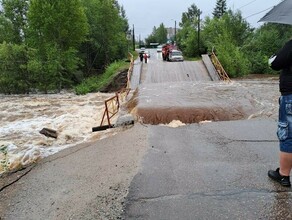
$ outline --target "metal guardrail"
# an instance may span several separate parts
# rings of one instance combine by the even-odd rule
[[[131,89],[130,88],[130,82],[134,66],[134,59],[132,54],[130,52],[129,54],[130,66],[128,70],[127,77],[127,84],[126,88],[121,89],[119,92],[116,92],[115,96],[112,97],[106,100],[105,101],[105,110],[103,114],[102,121],[101,119],[100,127],[109,128],[113,126],[111,122],[111,119],[118,113],[120,106],[121,102],[124,102]],[[104,125],[104,122],[107,122],[108,125]],[[94,129],[97,130],[99,129]]]
[[[103,122],[105,121],[105,117],[107,118],[108,126],[111,127],[112,127],[110,120],[112,117],[118,113],[119,107],[120,105],[118,95],[115,96],[111,98],[106,100],[105,103],[105,109],[100,125],[100,127],[103,126]]]
[[[132,54],[130,52],[129,54],[130,66],[128,70],[127,79],[127,87],[125,88],[130,89],[130,83],[133,71],[134,65],[134,58]]]
[[[219,60],[214,52],[212,52],[210,58],[211,56],[211,60],[217,72],[220,79],[221,80],[229,82],[231,82],[231,81],[228,75],[221,64]]]

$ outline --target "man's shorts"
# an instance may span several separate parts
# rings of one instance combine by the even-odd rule
[[[278,138],[280,142],[280,150],[281,152],[292,153],[292,95],[284,95],[286,96],[281,96],[279,99],[279,117],[277,133]]]

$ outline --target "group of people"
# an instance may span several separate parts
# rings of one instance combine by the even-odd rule
[[[146,64],[148,60],[148,55],[145,53],[141,52],[139,54],[140,60],[142,63],[144,58],[145,62]]]

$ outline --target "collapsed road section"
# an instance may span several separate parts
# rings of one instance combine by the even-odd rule
[[[216,77],[216,68],[211,66],[210,61],[206,55],[199,61],[171,62],[163,61],[161,53],[152,50],[151,58],[147,64],[142,64],[140,85],[138,87],[138,95],[134,97],[136,105],[136,112],[138,116],[144,123],[151,124],[169,123],[174,120],[179,120],[184,123],[195,123],[203,121],[224,121],[244,119],[248,118],[257,112],[256,106],[252,96],[246,88],[239,83],[228,81],[228,83],[221,80],[219,76]]]

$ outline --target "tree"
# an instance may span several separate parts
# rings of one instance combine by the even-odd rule
[[[243,20],[240,12],[235,13],[230,10],[220,18],[215,17],[211,18],[207,17],[204,22],[203,35],[204,41],[206,45],[209,49],[215,48],[217,54],[220,61],[230,76],[235,77],[247,74],[249,71],[250,63],[246,55],[243,50],[243,46],[247,41],[252,34],[252,30],[244,19]]]
[[[28,33],[27,42],[30,48],[28,67],[30,71],[34,73],[35,82],[37,82],[37,87],[43,91],[47,92],[51,90],[61,89],[65,86],[70,86],[74,77],[74,74],[80,64],[80,60],[77,56],[77,50],[80,44],[85,41],[88,30],[87,20],[82,6],[80,0],[64,0],[60,1],[42,0],[30,0],[28,16]]]
[[[225,31],[222,35],[220,34],[215,40],[214,44],[218,58],[226,71],[229,75],[231,77],[236,77],[243,76],[248,74],[250,70],[250,63],[246,55],[242,50],[242,48],[237,46],[233,43],[234,41],[229,33]]]
[[[226,0],[217,0],[216,5],[214,9],[213,14],[214,17],[219,18],[221,17],[226,13],[227,9],[227,5]]]
[[[192,4],[188,9],[188,11],[183,13],[181,21],[179,25],[182,27],[185,25],[189,25],[191,24],[196,28],[198,20],[199,15],[201,15],[202,11],[194,4]]]
[[[267,64],[268,60],[270,56],[278,51],[292,35],[292,28],[290,25],[280,24],[264,24],[259,28],[255,31],[253,35],[249,37],[249,38],[243,46],[243,51],[249,56],[247,56],[251,64],[251,73],[275,73]]]
[[[125,28],[124,30],[127,34],[129,30],[128,18],[127,20],[126,12],[123,6],[120,5],[117,0],[113,0],[113,4],[115,7],[119,12],[119,14],[123,21],[125,26],[123,27]]]
[[[213,47],[213,43],[216,38],[220,35],[222,35],[226,31],[229,33],[233,43],[237,46],[242,46],[247,39],[252,35],[253,30],[247,22],[243,19],[240,11],[234,12],[230,10],[228,10],[220,19],[215,17],[214,18],[206,17],[203,28],[203,34],[208,47],[211,48]]]
[[[12,22],[1,14],[0,15],[0,43],[7,42],[14,42],[15,40],[14,30]]]
[[[127,35],[129,32],[129,27],[128,22],[124,8],[118,4],[118,0],[64,0],[60,1],[46,0],[0,0],[0,88],[0,92],[11,93],[21,93],[28,92],[32,89],[45,92],[54,91],[70,87],[75,83],[81,81],[84,74],[79,70],[83,67],[87,74],[92,69],[104,70],[108,64],[116,60],[123,59],[127,51]]]
[[[123,6],[121,6],[120,9],[120,15],[123,21],[124,25],[123,24],[124,28],[123,28],[125,33],[129,34],[129,26],[128,19],[126,15],[126,12]]]
[[[85,8],[87,18],[89,25],[89,34],[88,41],[84,43],[81,49],[82,54],[83,58],[86,62],[85,71],[89,73],[94,69],[99,72],[105,69],[107,65],[113,61],[124,58],[126,53],[128,44],[127,37],[129,25],[123,8],[119,6],[118,2],[113,0],[82,0],[83,5]]]
[[[167,30],[162,22],[158,28],[157,28],[154,26],[153,30],[150,36],[149,35],[147,39],[146,37],[146,44],[150,45],[148,44],[155,42],[161,44],[165,44],[167,41]]]
[[[162,22],[158,28],[157,27],[156,34],[157,42],[161,43],[160,44],[168,42],[167,41],[167,31],[163,23]]]
[[[177,37],[177,43],[179,47],[183,52],[185,56],[190,57],[194,57],[198,55],[199,53],[197,45],[198,39],[197,30],[196,30],[189,25],[187,26],[183,26],[183,28],[178,32]]]
[[[3,16],[9,21],[5,24],[8,25],[12,24],[13,33],[12,38],[8,39],[7,37],[6,42],[16,43],[18,44],[23,42],[25,37],[26,28],[27,22],[28,0],[2,0],[3,14]]]
[[[4,43],[0,44],[0,61],[1,59],[0,66],[0,93],[11,94],[28,93],[30,86],[30,76],[28,73],[26,66],[28,58],[27,55],[27,49],[25,45],[19,45],[4,42]]]
[[[183,13],[181,21],[179,25],[180,25],[181,29],[178,33],[177,36],[177,43],[180,48],[184,53],[186,56],[193,57],[200,54],[201,48],[201,47],[198,43],[200,21],[199,18],[202,12],[195,4],[192,4],[188,9],[188,11]]]

